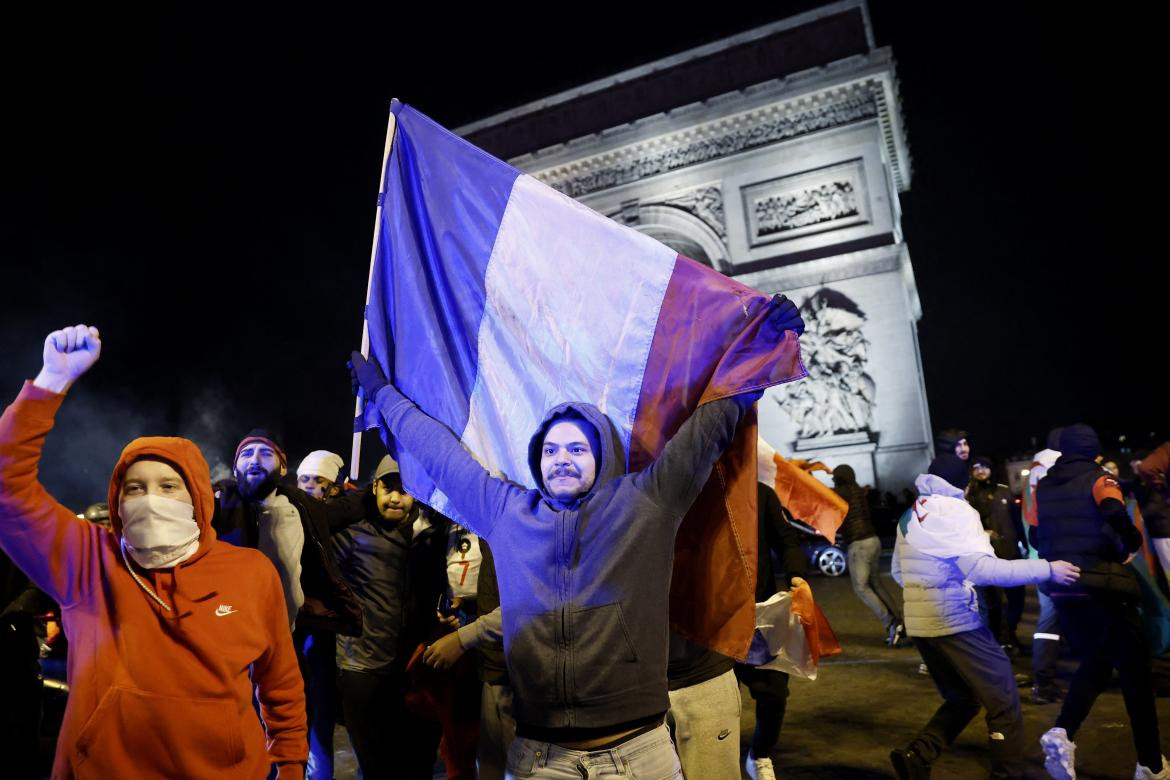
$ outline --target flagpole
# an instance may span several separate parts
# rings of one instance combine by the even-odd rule
[[[373,272],[376,259],[383,209],[385,176],[396,127],[396,115],[390,111],[388,120],[381,171],[378,186],[379,195],[373,234],[365,300],[360,351],[364,359],[369,357],[369,335],[368,322],[366,314],[370,300]],[[359,430],[353,433],[350,465],[350,479],[357,480],[359,473],[359,465],[363,432]],[[354,420],[358,419],[363,413],[363,399],[360,390],[355,400]]]

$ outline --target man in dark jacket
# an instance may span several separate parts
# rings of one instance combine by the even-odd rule
[[[625,473],[624,451],[612,422],[592,404],[568,403],[552,408],[529,441],[529,465],[538,489],[529,490],[489,475],[462,446],[449,429],[422,412],[387,381],[376,365],[353,353],[353,368],[368,400],[376,405],[386,432],[419,462],[470,528],[489,542],[495,554],[502,606],[506,661],[514,692],[518,735],[508,756],[510,774],[534,777],[627,761],[634,776],[677,777],[682,775],[663,718],[668,707],[667,678],[668,596],[676,531],[756,396],[744,395],[709,402],[694,412],[651,464],[637,473]]]
[[[879,563],[881,551],[881,542],[873,526],[867,501],[866,490],[857,484],[854,471],[850,466],[842,464],[833,470],[834,490],[849,503],[849,508],[838,534],[839,543],[847,547],[848,569],[854,592],[883,624],[887,644],[898,647],[905,639],[905,630],[901,621],[896,615],[890,599],[882,596]]]
[[[340,498],[328,504],[280,481],[287,473],[287,459],[282,449],[266,431],[255,429],[239,442],[234,459],[234,479],[215,484],[216,507],[213,525],[218,538],[231,544],[259,549],[271,560],[280,575],[289,611],[290,626],[304,631],[322,629],[345,635],[359,634],[361,630],[361,612],[356,599],[339,573],[330,542],[330,534],[362,517],[361,500],[357,495]]]
[[[1021,545],[1024,541],[1024,532],[1019,519],[1013,516],[1010,489],[1006,485],[995,483],[991,478],[991,460],[981,456],[973,459],[970,473],[972,478],[967,489],[967,501],[979,514],[982,525],[989,534],[992,547],[997,557],[1006,560],[1016,560],[1022,558]],[[977,590],[986,610],[987,624],[993,635],[1008,652],[1018,651],[1019,647],[1016,631],[1022,616],[1025,599],[1025,586],[1001,588],[994,586],[979,586]]]
[[[1112,668],[1117,667],[1138,759],[1136,778],[1170,778],[1170,769],[1161,754],[1150,661],[1139,610],[1140,589],[1130,562],[1143,543],[1141,535],[1131,522],[1117,480],[1095,462],[1101,448],[1095,430],[1082,423],[1060,429],[1060,457],[1037,486],[1038,550],[1041,558],[1066,560],[1081,567],[1081,578],[1071,586],[1047,585],[1065,635],[1079,663],[1055,726],[1041,737],[1046,767],[1053,778],[1075,778],[1073,739],[1099,694],[1109,682]]]
[[[338,681],[345,724],[364,778],[402,777],[411,780],[431,779],[440,735],[439,724],[410,714],[406,707],[407,679],[406,666],[418,644],[430,641],[438,632],[437,603],[446,586],[445,552],[449,521],[413,499],[402,487],[398,464],[386,455],[376,469],[371,490],[363,492],[365,511],[363,518],[333,536],[340,569],[361,604],[364,626],[361,635],[337,638]]]

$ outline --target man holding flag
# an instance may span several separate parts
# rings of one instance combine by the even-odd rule
[[[802,377],[798,340],[803,325],[794,305],[781,295],[772,300],[599,215],[458,139],[406,106],[393,104],[394,139],[386,162],[367,313],[372,359],[353,353],[353,369],[368,404],[364,427],[379,426],[401,463],[404,483],[413,494],[485,537],[495,552],[503,615],[506,660],[513,686],[518,735],[508,758],[510,776],[580,777],[627,763],[631,776],[679,776],[678,761],[661,720],[668,706],[666,673],[668,626],[719,651],[743,658],[754,627],[756,469],[753,403],[767,386]]]

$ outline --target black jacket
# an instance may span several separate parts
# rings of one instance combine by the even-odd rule
[[[339,568],[360,603],[363,616],[363,630],[360,636],[338,638],[338,664],[340,668],[377,674],[402,673],[417,645],[435,640],[440,633],[437,612],[438,603],[447,586],[445,556],[450,520],[417,502],[407,518],[397,524],[381,519],[371,493],[367,489],[364,502],[366,512],[364,518],[336,533],[333,540]]]
[[[1023,529],[1013,516],[1010,490],[1007,486],[987,480],[973,479],[968,486],[967,502],[978,511],[984,529],[992,532],[991,543],[998,558],[1009,560],[1015,560],[1020,558],[1019,542],[1024,540]]]
[[[305,599],[296,620],[298,629],[333,631],[344,636],[359,636],[362,631],[362,615],[359,603],[338,569],[330,538],[332,533],[364,517],[361,493],[346,495],[327,503],[319,500],[294,487],[279,483],[276,492],[286,497],[299,512],[305,537],[301,560],[302,568],[301,584]],[[255,505],[244,500],[234,480],[230,479],[215,484],[216,508],[212,522],[217,538],[234,545],[257,548],[259,540],[258,513]]]
[[[846,546],[854,542],[877,536],[871,518],[865,490],[857,484],[853,469],[846,464],[833,469],[834,491],[849,503],[849,509],[838,532],[839,544]]]
[[[1045,586],[1053,597],[1090,593],[1109,594],[1131,599],[1140,597],[1139,585],[1130,565],[1123,563],[1134,545],[1136,530],[1125,520],[1107,517],[1095,500],[1093,490],[1095,483],[1108,474],[1089,457],[1065,455],[1061,457],[1037,485],[1037,542],[1040,557],[1049,561],[1062,560],[1075,564],[1081,568],[1080,579],[1066,587],[1050,583]]]

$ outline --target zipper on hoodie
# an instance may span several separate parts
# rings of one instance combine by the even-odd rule
[[[558,585],[558,599],[561,603],[560,609],[561,635],[560,649],[561,697],[570,726],[573,720],[572,714],[569,678],[569,623],[568,619],[569,585],[568,556],[564,553],[567,546],[567,531],[569,510],[563,510],[558,514],[557,553],[556,558],[561,581]]]

